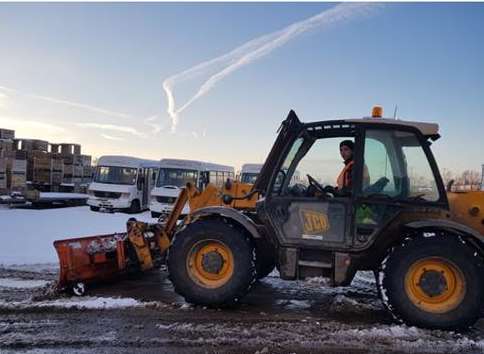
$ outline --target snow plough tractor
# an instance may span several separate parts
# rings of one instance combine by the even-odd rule
[[[481,312],[484,290],[483,274],[484,242],[484,192],[447,193],[430,147],[439,137],[438,124],[382,118],[381,108],[375,107],[371,117],[302,123],[292,110],[282,123],[276,140],[255,182],[250,189],[238,192],[207,190],[197,196],[199,203],[180,224],[176,223],[180,207],[196,193],[190,185],[180,195],[172,214],[164,225],[152,225],[129,221],[127,241],[116,241],[117,250],[112,257],[122,268],[133,263],[137,268],[148,269],[166,254],[169,276],[177,293],[191,303],[212,306],[235,305],[246,295],[256,280],[268,274],[275,264],[282,279],[295,280],[310,277],[326,277],[332,286],[349,286],[357,271],[374,271],[378,291],[385,306],[395,318],[408,324],[427,328],[450,329],[466,328],[476,322]],[[335,151],[327,148],[336,142],[340,149],[343,143],[352,149],[352,169],[343,188],[326,182],[335,179],[330,167],[332,160],[342,165],[333,155]],[[306,172],[307,184],[292,178],[296,171]],[[73,284],[66,277],[65,283]]]

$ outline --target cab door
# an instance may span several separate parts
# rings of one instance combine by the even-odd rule
[[[351,247],[352,241],[353,194],[351,189],[344,193],[329,193],[330,187],[336,187],[336,178],[345,166],[339,150],[340,144],[343,140],[351,140],[355,146],[359,146],[361,140],[353,127],[342,128],[334,128],[326,132],[324,128],[318,129],[307,129],[296,140],[287,154],[283,163],[280,167],[278,175],[273,177],[272,186],[263,203],[264,213],[275,231],[279,243],[285,247],[296,247],[326,249],[331,250],[345,249]],[[361,182],[356,178],[352,183],[356,185]],[[311,176],[316,183],[310,183]]]

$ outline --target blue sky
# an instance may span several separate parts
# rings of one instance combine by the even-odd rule
[[[259,59],[226,76],[212,90],[181,113],[176,132],[171,132],[166,97],[162,89],[163,80],[195,65],[223,54],[250,40],[315,15],[334,6],[330,3],[263,3],[230,4],[218,3],[58,4],[1,4],[0,9],[0,109],[0,127],[16,128],[18,137],[44,138],[53,142],[74,141],[83,145],[84,152],[96,156],[115,153],[158,159],[164,157],[200,159],[236,165],[263,161],[273,142],[278,125],[290,109],[295,109],[303,121],[367,116],[373,104],[382,104],[389,116],[397,103],[401,119],[432,121],[440,123],[443,138],[433,145],[440,166],[456,170],[479,169],[484,160],[484,44],[484,4],[382,4],[364,14],[329,27],[322,26],[304,33]],[[173,91],[177,102],[183,104],[213,72],[177,85]]]

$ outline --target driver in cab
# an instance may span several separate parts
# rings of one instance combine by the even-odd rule
[[[340,147],[340,154],[344,161],[344,165],[345,165],[340,173],[337,178],[336,185],[336,190],[342,192],[346,191],[350,191],[352,186],[352,174],[354,162],[353,158],[354,142],[350,140],[345,140],[340,143],[339,149]]]
[[[337,178],[335,192],[341,194],[350,193],[352,188],[352,181],[354,162],[353,158],[354,152],[354,142],[351,140],[343,140],[340,144],[340,154],[343,159],[344,166]],[[364,165],[363,178],[363,185],[365,186],[369,184],[369,176],[368,169],[366,165]]]

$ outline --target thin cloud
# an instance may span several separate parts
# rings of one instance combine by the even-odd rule
[[[3,86],[0,86],[0,89],[9,92],[13,93],[27,97],[38,99],[57,104],[60,104],[89,111],[106,115],[121,118],[131,118],[131,116],[127,114],[113,111],[94,106],[81,103],[42,95],[32,94],[23,93],[17,90]]]
[[[114,125],[110,124],[90,123],[76,123],[77,127],[90,128],[112,131],[120,132],[130,134],[139,137],[145,137],[145,134],[142,133],[136,130],[135,128],[127,126]]]
[[[37,120],[27,119],[23,119],[19,117],[7,116],[9,117],[1,116],[0,121],[1,126],[6,128],[30,132],[41,132],[45,134],[58,135],[66,132],[66,129],[60,126],[47,123]]]
[[[157,115],[152,115],[154,116],[149,117],[144,120],[144,124],[151,128],[153,134],[157,134],[158,133],[164,129],[164,125],[156,122],[157,120],[158,122],[159,118]]]
[[[0,93],[0,108],[6,108],[8,106],[8,102],[9,96],[1,92]]]
[[[126,139],[119,137],[113,136],[106,134],[102,133],[101,135],[100,133],[100,136],[108,140],[117,141],[123,141]]]
[[[179,121],[179,115],[194,102],[206,94],[215,87],[217,83],[229,75],[242,67],[251,63],[267,55],[275,49],[284,45],[293,39],[310,30],[348,20],[354,17],[368,14],[373,5],[362,3],[344,3],[324,11],[307,19],[292,24],[280,30],[255,38],[236,48],[230,52],[199,64],[193,67],[172,76],[163,81],[162,86],[167,98],[167,110],[172,122],[172,132],[175,131]],[[211,76],[201,85],[196,93],[184,104],[181,107],[177,108],[173,90],[174,86],[179,83],[207,73],[213,70],[218,70],[215,74]]]

